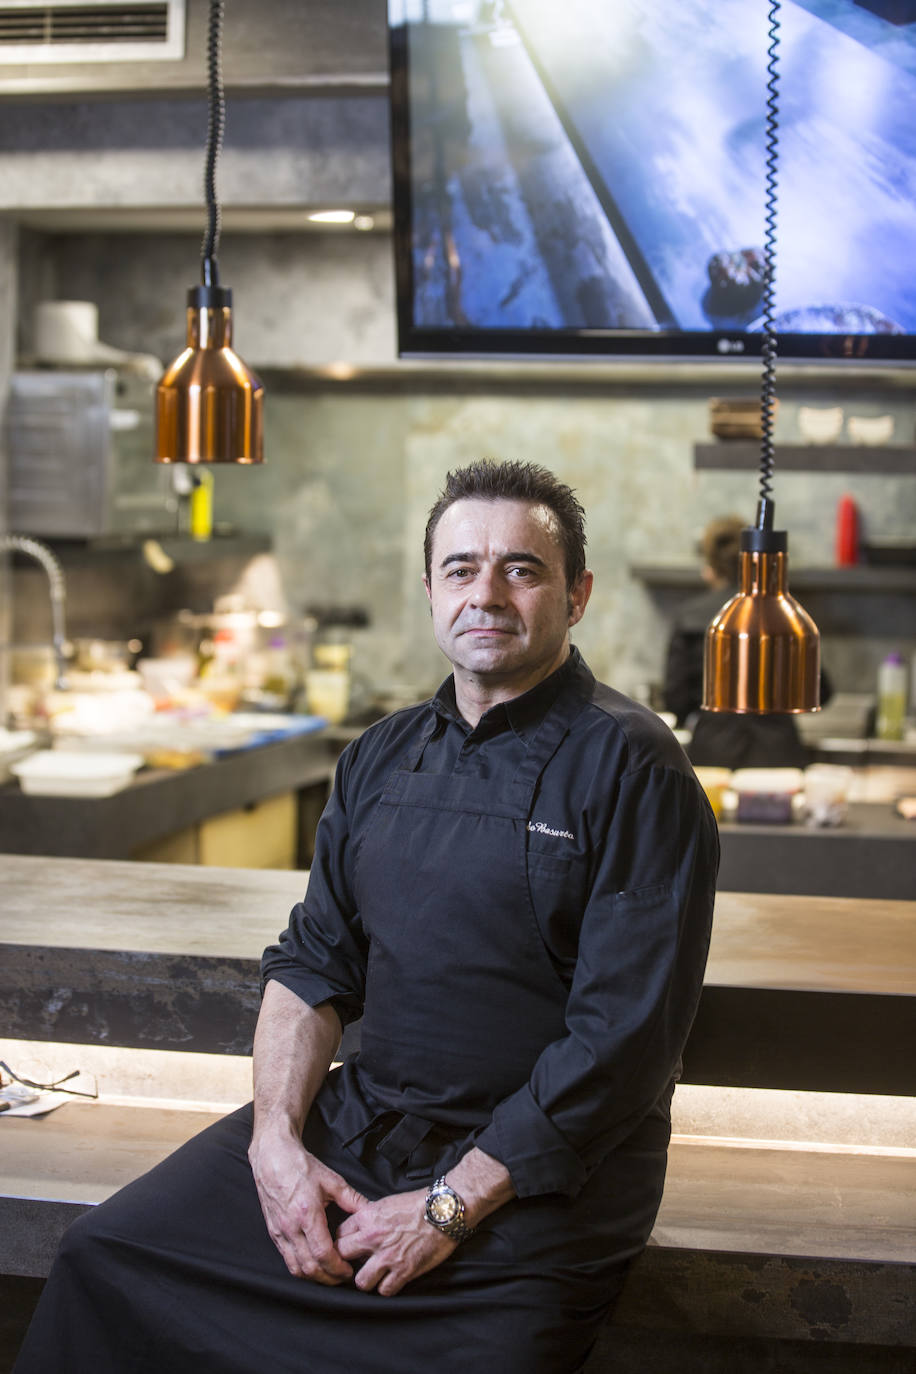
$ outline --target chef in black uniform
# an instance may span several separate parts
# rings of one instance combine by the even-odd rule
[[[493,1361],[503,1374],[562,1374],[580,1369],[631,1262],[648,1240],[663,1189],[671,1093],[703,980],[719,847],[711,810],[670,730],[649,711],[596,681],[568,639],[590,599],[582,510],[571,490],[534,465],[486,462],[450,475],[426,530],[426,580],[435,637],[455,670],[430,702],[398,712],[370,728],[345,751],[319,832],[306,896],[263,961],[264,997],[254,1045],[255,1102],[215,1125],[68,1229],[16,1368],[17,1374],[156,1374],[319,1371],[323,1374],[447,1374]],[[329,1073],[343,1026],[361,1016],[361,1049]]]

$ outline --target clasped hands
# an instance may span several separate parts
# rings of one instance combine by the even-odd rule
[[[453,1252],[457,1244],[430,1225],[424,1218],[425,1189],[391,1195],[371,1203],[340,1176],[302,1148],[301,1143],[291,1138],[249,1151],[251,1163],[268,1231],[291,1274],[333,1287],[352,1280],[358,1289],[392,1297],[412,1280],[437,1266]],[[332,1202],[348,1214],[332,1239],[326,1212]],[[364,1261],[355,1271],[355,1261]]]

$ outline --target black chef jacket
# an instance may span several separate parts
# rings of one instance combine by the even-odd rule
[[[339,765],[334,795],[320,823],[308,891],[279,944],[264,952],[263,979],[277,978],[310,1005],[331,1001],[345,1024],[363,1013],[371,948],[355,889],[354,864],[390,777],[412,756],[414,771],[493,789],[493,797],[537,749],[547,723],[560,714],[567,722],[537,778],[525,827],[524,882],[542,944],[565,989],[564,1028],[546,1043],[523,1080],[477,1097],[446,1082],[434,1104],[435,1083],[416,1100],[426,1065],[414,1063],[406,1085],[392,1075],[366,1077],[366,1090],[380,1105],[475,1130],[476,1145],[505,1164],[520,1198],[545,1193],[576,1195],[597,1163],[657,1104],[674,1076],[701,989],[710,928],[718,847],[715,821],[687,760],[668,727],[652,712],[597,681],[574,648],[563,667],[522,696],[492,707],[472,730],[457,711],[452,677],[429,703],[403,710],[370,728],[346,750]],[[454,1004],[474,1003],[475,989],[459,968],[433,971],[408,986],[373,989],[406,1016],[419,998],[430,1010],[412,1025],[437,1065],[442,1045],[468,1031],[454,1024]],[[472,845],[448,845],[448,810],[435,817],[447,862],[430,887],[433,905],[472,857]],[[490,905],[493,869],[512,861],[498,852],[470,888],[469,904]],[[373,885],[382,880],[386,862],[404,871],[400,842],[395,853],[375,855]],[[509,1027],[493,1029],[490,1059],[499,1060]],[[492,921],[515,918],[495,910]]]

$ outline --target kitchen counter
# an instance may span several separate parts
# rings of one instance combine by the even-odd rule
[[[124,790],[102,799],[25,795],[15,781],[0,786],[0,853],[125,860],[142,847],[213,817],[289,791],[301,792],[314,787],[328,794],[340,745],[323,731],[295,736],[181,770],[146,768]]]
[[[352,735],[331,729],[278,742],[185,770],[143,769],[128,788],[105,799],[26,796],[15,781],[0,785],[0,853],[100,859],[126,859],[159,840],[216,815],[292,790],[313,800],[301,823],[298,866],[305,867],[311,858],[310,844],[319,811],[330,789],[338,753]],[[722,848],[719,888],[725,891],[904,900],[916,898],[916,825],[896,815],[890,803],[853,803],[846,825],[835,829],[813,829],[799,823],[784,826],[723,824],[720,828]]]
[[[720,891],[729,891],[907,901],[916,898],[916,822],[903,820],[888,801],[851,803],[845,824],[834,828],[814,828],[800,822],[784,825],[750,824],[720,824],[721,856],[718,884]]]
[[[3,893],[0,933],[0,1037],[248,1054],[258,1004],[257,969],[263,946],[274,941],[307,883],[306,873],[243,870],[0,855],[0,889]],[[713,939],[699,1012],[685,1058],[685,1081],[728,1085],[890,1093],[912,1092],[911,1048],[916,1031],[916,902],[791,897],[721,892],[717,899]]]

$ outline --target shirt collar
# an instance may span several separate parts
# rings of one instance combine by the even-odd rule
[[[475,729],[481,734],[496,734],[508,724],[522,740],[526,740],[537,730],[559,693],[564,688],[591,677],[590,672],[576,647],[571,645],[570,653],[565,662],[550,675],[519,696],[490,708],[483,716]],[[466,733],[471,733],[471,727],[458,711],[453,675],[450,675],[440,686],[433,700],[433,706],[439,716],[457,724]]]

